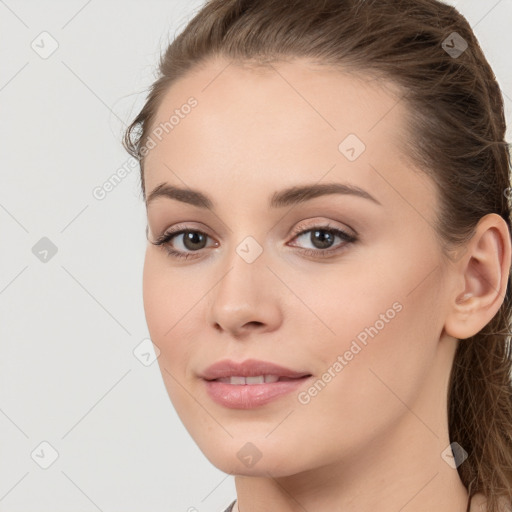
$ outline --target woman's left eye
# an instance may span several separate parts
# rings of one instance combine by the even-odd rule
[[[304,237],[313,245],[314,249],[303,249],[303,252],[308,255],[326,257],[338,252],[347,244],[354,243],[358,238],[338,228],[331,227],[329,224],[325,226],[315,226],[306,230],[300,231],[294,238],[294,240]],[[336,238],[341,239],[344,243],[338,245],[333,248],[332,247]]]
[[[337,228],[328,225],[324,226],[315,226],[306,230],[296,232],[292,240],[297,240],[309,234],[309,240],[315,248],[301,248],[301,252],[307,255],[325,257],[329,256],[333,253],[337,252],[346,245],[356,241],[357,237]],[[158,237],[156,241],[151,243],[158,246],[163,246],[171,257],[179,259],[182,258],[199,257],[192,254],[205,248],[205,243],[209,236],[205,233],[198,230],[179,228],[174,231],[168,232]],[[177,250],[171,243],[174,238],[180,239],[182,237],[180,242],[184,249]],[[332,246],[336,238],[341,239],[344,243],[340,244],[333,249]]]

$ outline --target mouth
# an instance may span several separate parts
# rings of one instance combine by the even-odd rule
[[[264,375],[244,376],[231,376],[208,380],[203,378],[207,395],[217,404],[229,409],[256,409],[272,402],[278,399],[285,399],[285,397],[297,392],[300,387],[307,386],[307,381],[312,378],[311,374],[295,377],[281,376],[269,374]]]
[[[199,376],[204,383],[206,392],[212,400],[218,404],[231,409],[250,409],[259,407],[290,394],[295,391],[311,378],[312,374],[306,371],[289,368],[273,362],[254,359],[247,359],[243,361],[237,361],[226,359],[217,362],[205,369]]]
[[[308,374],[298,377],[291,377],[274,375],[268,374],[270,375],[246,376],[230,376],[221,378],[213,379],[204,379],[210,382],[217,382],[229,384],[234,385],[246,385],[269,384],[277,382],[290,381],[294,381],[301,380],[312,376]]]
[[[216,362],[201,372],[199,376],[205,380],[210,381],[218,381],[221,379],[234,379],[230,383],[235,384],[270,383],[282,380],[301,378],[307,375],[312,375],[307,371],[299,371],[271,362],[254,359],[247,359],[243,361],[235,361],[227,359]]]

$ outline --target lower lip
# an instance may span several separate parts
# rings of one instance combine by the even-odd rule
[[[264,405],[279,397],[292,392],[304,384],[311,377],[305,377],[286,381],[279,381],[272,383],[241,385],[230,384],[217,381],[210,381],[204,380],[207,391],[212,400],[221,405],[233,409],[249,409]]]

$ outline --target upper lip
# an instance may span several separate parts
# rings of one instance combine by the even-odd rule
[[[210,380],[234,376],[242,376],[244,377],[266,375],[275,375],[281,377],[298,378],[311,375],[307,372],[296,371],[270,362],[253,359],[247,359],[241,362],[226,359],[217,362],[205,369],[200,375],[203,379]]]

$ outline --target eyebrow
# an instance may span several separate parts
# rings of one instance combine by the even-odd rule
[[[353,185],[341,183],[326,183],[324,184],[317,184],[294,186],[274,193],[270,199],[269,204],[270,208],[280,208],[305,202],[314,198],[325,195],[334,194],[350,195],[367,199],[381,205],[379,201],[365,190]],[[214,202],[206,195],[200,191],[187,188],[180,188],[166,183],[162,183],[151,191],[146,200],[146,206],[159,197],[165,197],[196,206],[202,208],[214,210],[215,206]]]

